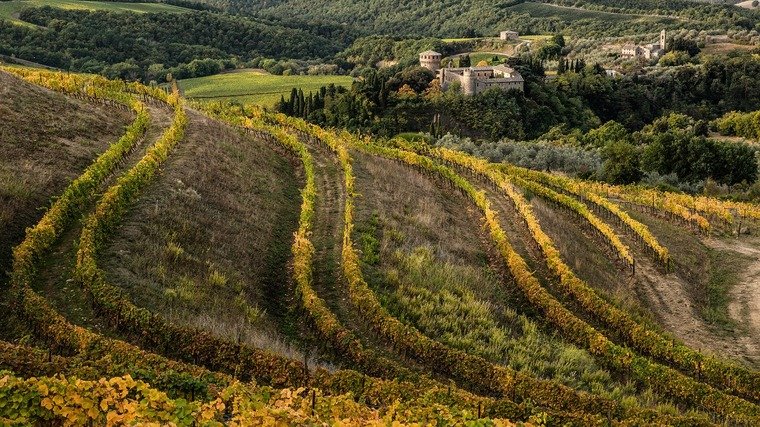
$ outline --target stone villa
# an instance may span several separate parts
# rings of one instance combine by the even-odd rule
[[[458,83],[464,94],[469,95],[477,94],[492,88],[499,88],[503,90],[524,90],[524,79],[517,71],[505,65],[456,68],[441,68],[441,54],[433,51],[427,51],[420,54],[420,65],[436,73],[443,89],[447,89],[452,83]]]
[[[666,30],[661,30],[659,43],[653,43],[642,46],[631,44],[624,45],[622,49],[622,58],[643,58],[648,60],[660,58],[665,52],[666,46]]]
[[[500,39],[505,41],[514,40],[518,40],[519,38],[519,33],[515,31],[512,31],[508,30],[506,31],[501,31],[500,34]]]

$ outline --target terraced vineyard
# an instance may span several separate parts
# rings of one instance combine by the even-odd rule
[[[3,251],[13,247],[11,269],[0,300],[7,315],[0,339],[0,421],[5,424],[122,424],[231,425],[276,424],[395,425],[399,424],[536,425],[759,425],[760,417],[760,325],[757,314],[757,242],[745,232],[757,229],[760,209],[754,205],[587,182],[481,160],[462,153],[398,140],[380,141],[315,126],[256,108],[217,103],[195,104],[159,90],[92,77],[6,67],[0,74],[11,91],[35,85],[38,92],[123,115],[123,132],[56,196],[41,218],[27,219],[24,240],[3,243]],[[709,298],[719,256],[734,258],[737,296],[724,302]],[[730,312],[726,325],[716,325],[704,314],[712,309]]]

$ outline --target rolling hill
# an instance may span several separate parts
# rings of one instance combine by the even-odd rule
[[[131,120],[128,112],[67,97],[32,84],[22,82],[4,73],[0,75],[0,96],[4,97],[0,109],[4,123],[0,131],[0,221],[0,241],[5,242],[0,257],[0,271],[9,271],[12,247],[20,243],[23,238],[25,228],[39,220],[43,213],[39,209],[63,190],[70,180],[81,174],[97,155],[106,149],[113,139],[118,137],[124,128]]]
[[[388,35],[404,37],[434,37],[451,38],[496,35],[506,27],[527,34],[537,34],[560,31],[570,35],[587,36],[591,33],[618,36],[646,32],[645,28],[655,25],[670,29],[689,28],[699,29],[720,28],[724,30],[735,25],[754,27],[758,16],[727,4],[714,4],[684,0],[673,0],[666,2],[638,0],[569,1],[561,0],[539,1],[504,1],[492,2],[479,0],[428,2],[378,0],[355,2],[345,0],[332,1],[281,0],[255,3],[233,0],[206,0],[205,2],[226,11],[284,22],[302,21],[308,23],[338,23],[366,35]]]
[[[308,423],[382,425],[389,422],[572,425],[617,423],[683,425],[752,425],[760,422],[760,355],[757,310],[758,240],[752,235],[760,225],[760,206],[586,181],[485,161],[460,152],[399,140],[375,140],[316,126],[257,108],[214,102],[197,105],[155,88],[81,75],[5,67],[0,108],[8,110],[8,100],[28,99],[23,113],[12,116],[16,129],[39,129],[33,151],[27,138],[3,138],[3,144],[31,161],[50,157],[51,184],[36,181],[41,174],[28,172],[25,191],[7,191],[13,197],[32,192],[27,204],[44,208],[47,196],[58,195],[40,216],[27,207],[3,212],[11,225],[28,228],[24,240],[2,240],[4,254],[14,248],[10,275],[0,289],[7,316],[0,343],[0,420],[7,423],[148,421],[214,425],[273,420],[291,425]],[[8,157],[4,169],[20,167]]]

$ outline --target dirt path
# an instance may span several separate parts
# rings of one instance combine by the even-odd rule
[[[760,243],[752,245],[746,243],[739,245],[727,244],[725,249],[756,257],[758,260],[742,276],[742,285],[735,288],[732,294],[734,302],[730,307],[732,311],[732,317],[752,327],[752,333],[735,336],[722,334],[704,320],[699,312],[699,308],[692,302],[693,286],[676,274],[665,274],[655,266],[654,262],[635,245],[620,228],[610,224],[634,253],[637,264],[635,277],[628,284],[660,322],[664,329],[681,339],[690,347],[742,362],[751,366],[760,366]],[[503,219],[505,228],[509,226],[508,221],[515,215],[508,203],[501,203],[504,198],[501,194],[495,194],[488,186],[480,183],[493,205]],[[527,250],[519,251],[529,263],[539,261],[531,267],[542,276],[548,273],[541,268],[540,256],[526,239],[530,236],[523,236],[522,240],[527,244]],[[511,241],[518,236],[509,236]]]
[[[628,239],[623,239],[634,252],[637,264],[635,281],[632,285],[639,296],[659,321],[663,328],[677,337],[690,347],[705,352],[732,359],[754,367],[760,366],[760,340],[757,334],[732,336],[716,331],[714,327],[705,321],[699,312],[699,308],[692,301],[692,290],[694,286],[674,273],[665,274],[654,265],[653,261],[644,254]],[[751,289],[760,290],[760,282],[756,282],[760,275],[760,260],[755,265],[754,275],[743,281],[744,285],[735,290],[745,296],[733,297],[740,305],[738,311],[742,310],[741,302],[746,301],[748,293],[753,295],[752,304],[759,304],[760,297],[757,293],[752,294]],[[760,306],[755,306],[755,313],[760,316]],[[752,278],[756,281],[753,285]]]
[[[346,195],[338,160],[328,149],[317,144],[308,146],[314,160],[317,194],[311,239],[315,247],[315,252],[313,262],[314,288],[336,314],[345,315],[344,305],[337,303],[346,296],[341,296],[338,283],[341,279],[340,263],[343,226],[342,221]]]
[[[760,344],[760,239],[733,239],[729,241],[716,239],[705,240],[706,245],[714,249],[738,253],[754,259],[751,263],[740,275],[740,283],[731,290],[731,301],[728,306],[730,317],[746,328],[750,335]]]
[[[512,52],[500,51],[471,51],[469,52],[465,52],[452,55],[447,57],[451,59],[456,58],[462,57],[466,55],[483,54],[491,55],[506,56],[512,55]],[[515,51],[522,43],[514,47]]]
[[[746,363],[752,366],[760,366],[760,341],[756,337],[746,336],[724,336],[714,332],[714,328],[702,319],[697,309],[691,301],[689,295],[690,285],[674,274],[662,275],[651,263],[643,257],[637,257],[637,288],[648,303],[650,309],[656,314],[664,328],[685,342],[690,347]]]
[[[760,366],[760,241],[753,246],[748,244],[738,246],[739,250],[731,243],[725,245],[725,250],[733,250],[742,254],[755,256],[759,259],[742,277],[743,285],[736,288],[732,294],[734,301],[730,307],[732,317],[741,323],[749,323],[741,318],[747,318],[750,311],[754,316],[748,321],[755,325],[754,333],[742,335],[738,332],[732,336],[725,332],[721,332],[704,320],[699,307],[694,304],[695,285],[678,274],[672,273],[665,274],[655,263],[630,237],[629,232],[610,220],[608,223],[632,251],[636,262],[636,274],[626,285],[655,317],[665,330],[678,338],[692,348],[741,362],[754,367]],[[724,249],[716,246],[722,242],[709,240],[702,243],[716,249]],[[668,224],[669,233],[683,232],[682,228]],[[593,281],[588,282],[595,285]]]

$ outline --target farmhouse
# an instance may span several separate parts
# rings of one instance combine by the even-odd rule
[[[504,65],[498,65],[496,66],[456,68],[443,68],[438,71],[438,76],[442,88],[447,89],[452,83],[458,83],[462,89],[463,93],[467,95],[474,95],[495,87],[504,90],[509,90],[514,89],[523,91],[524,87],[524,79],[517,71]]]
[[[622,49],[622,57],[627,58],[643,58],[648,60],[660,58],[665,53],[666,45],[666,30],[661,30],[659,43],[653,43],[642,46],[631,44],[624,45]]]
[[[512,31],[508,30],[506,31],[501,31],[500,35],[500,39],[505,41],[514,40],[518,40],[519,38],[519,33],[515,31]]]

